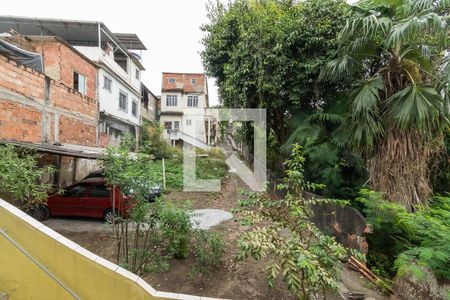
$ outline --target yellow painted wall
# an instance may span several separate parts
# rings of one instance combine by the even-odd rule
[[[120,300],[135,299],[164,299],[153,296],[137,283],[99,264],[64,245],[23,220],[0,205],[0,230],[3,230],[14,240],[40,263],[47,266],[49,271],[62,281],[82,299],[93,299],[97,300],[106,299],[111,300],[116,299]],[[8,292],[10,300],[57,300],[74,299],[67,292],[4,237],[0,234],[0,292]]]

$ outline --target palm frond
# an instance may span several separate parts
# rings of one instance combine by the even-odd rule
[[[443,100],[440,94],[436,91],[434,87],[416,84],[413,84],[398,92],[388,99],[388,113],[391,117],[396,127],[402,130],[409,130],[416,127],[421,133],[428,133],[433,131],[437,127],[442,109],[443,104]]]
[[[285,144],[281,145],[281,151],[286,154],[290,153],[292,149],[292,145],[296,143],[302,145],[313,142],[318,139],[321,133],[321,127],[317,125],[310,125],[306,123],[297,127],[290,135]]]
[[[329,62],[326,65],[322,71],[320,77],[322,79],[338,80],[343,78],[348,75],[360,69],[362,65],[357,60],[348,54],[344,54],[344,55]]]
[[[309,124],[311,124],[315,122],[317,122],[321,124],[329,123],[334,124],[340,124],[344,121],[344,117],[342,115],[334,113],[322,112],[316,112],[309,116],[306,120]]]
[[[344,123],[344,127],[348,127],[349,131],[351,134],[352,145],[361,150],[371,150],[374,146],[377,139],[384,134],[384,130],[380,118],[378,104],[380,100],[379,90],[383,90],[384,86],[383,77],[378,76],[359,84],[350,95],[351,103],[351,121],[348,125]]]
[[[423,33],[432,33],[438,35],[447,33],[447,22],[445,17],[437,15],[436,13],[427,13],[419,16],[413,15],[398,22],[392,26],[386,41],[386,45],[389,47],[393,47],[395,45],[400,45],[412,41],[416,39]]]

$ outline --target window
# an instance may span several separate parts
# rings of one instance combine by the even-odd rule
[[[164,122],[164,128],[167,129],[172,129],[172,122]]]
[[[140,78],[140,70],[138,69],[136,69],[135,76],[138,81]]]
[[[108,91],[111,92],[112,90],[112,80],[109,78],[105,76],[104,77],[103,88]]]
[[[119,92],[119,109],[126,111],[127,111],[128,103],[127,94],[122,92]]]
[[[194,85],[196,85],[196,79],[194,78],[191,79],[191,84]]]
[[[87,194],[88,197],[94,197],[105,198],[109,198],[110,196],[110,191],[106,186],[102,185],[97,185],[99,186],[92,186],[90,190]]]
[[[166,98],[166,106],[177,106],[177,95],[167,95]]]
[[[179,121],[174,121],[174,129],[177,130],[179,129]]]
[[[169,78],[169,83],[171,84],[175,84],[176,82],[175,78]]]
[[[86,93],[86,81],[85,76],[82,75],[74,71],[73,74],[73,89],[79,92],[83,95],[87,94]]]
[[[136,101],[134,100],[133,99],[132,106],[132,115],[136,117],[137,117],[138,113],[138,106]]]
[[[188,119],[186,121],[186,125],[188,126],[192,125],[192,120]]]
[[[69,188],[64,191],[63,197],[79,197],[83,196],[85,190],[85,186],[81,185],[77,185]]]
[[[198,96],[188,96],[188,107],[198,107]]]

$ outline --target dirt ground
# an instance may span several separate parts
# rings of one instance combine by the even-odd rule
[[[153,274],[145,278],[156,290],[203,296],[231,299],[256,299],[269,300],[296,299],[280,284],[272,289],[267,288],[266,275],[263,269],[265,263],[249,260],[239,263],[235,261],[236,253],[236,240],[245,229],[232,219],[223,223],[211,229],[222,234],[226,243],[226,252],[223,265],[210,276],[204,279],[202,284],[200,278],[193,279],[188,276],[194,263],[193,257],[171,260],[169,271],[158,274]],[[115,245],[110,233],[100,222],[85,220],[73,220],[77,222],[89,222],[88,226],[70,226],[70,220],[57,223],[64,226],[55,226],[56,223],[49,220],[47,225],[91,251],[115,263]],[[228,211],[235,206],[240,198],[239,190],[247,187],[235,174],[230,174],[224,178],[222,191],[218,193],[188,192],[177,191],[166,195],[166,199],[174,202],[191,200],[193,209],[214,208]],[[350,291],[366,294],[366,298],[379,299],[386,299],[383,295],[372,289],[369,282],[365,280],[357,273],[344,267],[342,274],[342,285]],[[327,297],[329,299],[341,299],[336,293]],[[88,230],[94,226],[97,230]]]

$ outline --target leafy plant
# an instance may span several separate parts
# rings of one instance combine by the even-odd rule
[[[10,145],[6,146],[0,146],[0,196],[14,204],[23,207],[27,209],[31,209],[42,203],[46,202],[48,194],[52,188],[51,184],[42,182],[44,177],[51,174],[55,171],[53,167],[38,167],[38,156],[29,151]]]
[[[240,0],[236,1],[210,1],[209,10],[209,23],[202,28],[205,33],[203,41],[205,49],[202,53],[203,63],[208,74],[215,77],[223,107],[228,108],[267,108],[268,132],[272,132],[275,139],[273,152],[279,152],[279,147],[284,144],[292,130],[288,125],[288,120],[295,114],[295,109],[311,110],[326,102],[332,102],[338,89],[344,83],[319,82],[320,69],[334,56],[338,44],[337,33],[345,24],[346,1],[335,0],[281,1],[276,0],[256,1]],[[251,126],[244,123],[237,140],[245,143],[251,154],[252,146]],[[273,157],[280,163],[283,159],[278,155]]]
[[[401,205],[384,201],[381,194],[367,190],[361,190],[361,197],[357,199],[365,205],[364,213],[367,217],[367,222],[373,225],[374,231],[368,238],[369,245],[368,264],[374,266],[384,276],[392,277],[396,274],[400,276],[411,274],[420,279],[426,275],[423,267],[430,269],[437,277],[450,279],[449,265],[450,261],[450,197],[436,196],[429,207],[419,207],[415,213],[410,213]]]
[[[339,37],[340,43],[337,58],[329,62],[324,71],[325,78],[340,81],[350,77],[356,77],[356,84],[351,88],[347,88],[348,96],[348,109],[346,118],[341,127],[340,135],[346,137],[347,144],[370,160],[370,180],[372,189],[383,192],[388,199],[401,203],[409,210],[413,210],[416,205],[426,204],[433,194],[429,181],[430,164],[443,146],[443,130],[448,126],[449,106],[449,56],[443,55],[449,46],[448,37],[448,11],[450,4],[447,0],[432,1],[428,0],[401,0],[397,1],[383,0],[364,0],[351,7],[351,14]]]
[[[246,193],[248,197],[240,202],[240,208],[235,211],[241,211],[243,224],[252,225],[251,229],[243,234],[238,241],[238,259],[242,260],[249,256],[257,260],[265,258],[269,259],[267,267],[269,285],[271,288],[280,277],[289,290],[300,299],[309,299],[321,293],[325,293],[327,289],[337,289],[338,270],[341,266],[340,260],[346,256],[346,250],[331,237],[325,235],[310,221],[311,211],[308,206],[327,201],[307,200],[301,194],[306,189],[313,189],[321,186],[307,182],[303,174],[304,158],[301,146],[294,145],[291,158],[286,162],[287,168],[285,182],[279,187],[288,193],[283,200],[271,199],[267,193]]]
[[[207,276],[222,263],[223,256],[225,252],[225,244],[220,234],[203,230],[197,230],[195,233],[195,238],[193,246],[193,252],[195,256],[195,263],[192,270],[191,275],[195,276],[199,274],[201,275],[201,282],[203,283],[204,276]]]
[[[361,156],[350,148],[345,146],[345,137],[341,137],[336,134],[339,128],[344,121],[343,113],[345,110],[345,101],[335,101],[331,105],[325,104],[323,108],[312,113],[300,112],[296,113],[291,119],[290,124],[295,129],[281,149],[286,154],[290,153],[293,144],[297,143],[303,146],[307,163],[305,165],[305,175],[310,181],[323,183],[325,186],[323,190],[319,192],[326,197],[348,199],[354,198],[361,187],[367,180],[367,173],[364,162]]]
[[[190,212],[184,207],[178,207],[171,203],[165,203],[160,212],[159,219],[160,229],[162,233],[162,238],[169,255],[178,258],[185,258],[189,255],[191,238],[192,238],[193,226],[190,219]]]

